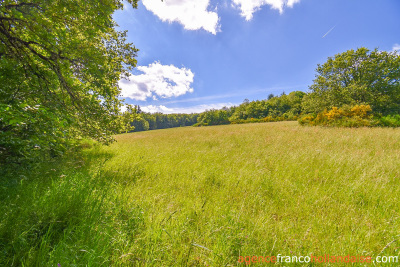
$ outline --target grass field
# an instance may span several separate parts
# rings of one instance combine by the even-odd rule
[[[116,143],[108,147],[93,146],[80,153],[71,154],[63,161],[46,163],[15,178],[2,181],[0,199],[2,203],[0,210],[0,262],[8,266],[96,266],[100,265],[157,266],[238,266],[239,256],[314,255],[359,255],[375,257],[379,255],[399,255],[400,213],[400,130],[388,128],[337,128],[303,127],[294,122],[252,124],[177,128],[119,135]],[[299,264],[279,263],[283,266],[303,266]]]

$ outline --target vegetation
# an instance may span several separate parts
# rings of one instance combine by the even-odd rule
[[[318,64],[316,78],[310,88],[310,92],[306,93],[299,91],[294,91],[287,95],[283,92],[281,96],[268,95],[268,99],[253,101],[245,100],[240,106],[226,107],[219,110],[214,109],[198,114],[163,115],[159,113],[153,114],[148,113],[136,118],[132,124],[136,126],[138,130],[157,129],[157,126],[147,127],[146,123],[155,125],[156,117],[165,116],[167,123],[162,124],[164,128],[193,125],[200,126],[281,121],[299,119],[300,125],[312,125],[358,127],[365,126],[381,126],[398,127],[400,123],[399,115],[400,105],[400,55],[395,52],[388,52],[375,50],[371,51],[365,48],[360,48],[355,51],[350,50],[329,58],[322,66]]]
[[[61,265],[114,266],[237,266],[239,255],[340,255],[398,255],[399,204],[398,163],[400,159],[399,130],[387,128],[344,128],[302,127],[295,122],[268,123],[195,128],[188,127],[119,135],[111,146],[87,148],[83,154],[71,153],[65,159],[46,162],[34,170],[23,172],[9,179],[2,179],[0,189],[0,265],[11,266]]]
[[[312,113],[316,114],[335,107],[362,105],[370,105],[374,114],[387,115],[398,114],[400,110],[400,55],[395,52],[380,51],[377,49],[371,51],[365,48],[360,48],[355,51],[351,49],[347,51],[328,58],[327,62],[322,65],[318,65],[317,70],[316,78],[310,88],[310,93],[305,96],[302,104],[304,113]]]
[[[125,32],[119,32],[114,29],[115,23],[112,19],[113,12],[123,6],[121,0],[106,0],[101,2],[90,0],[78,1],[74,0],[48,1],[27,1],[3,0],[0,6],[0,110],[0,162],[7,160],[8,163],[35,158],[35,155],[51,155],[63,153],[68,140],[72,140],[83,137],[89,137],[109,144],[114,133],[123,130],[123,123],[119,120],[121,102],[118,98],[119,93],[118,80],[136,65],[136,48],[125,42]],[[137,0],[128,0],[135,8]]]
[[[369,105],[357,105],[353,107],[346,106],[345,108],[341,108],[333,107],[330,111],[325,110],[316,116],[310,115],[303,116],[299,121],[302,126],[307,124],[312,125],[335,126],[347,126],[352,127],[371,126],[371,120],[372,116],[370,114],[372,110]]]
[[[125,112],[120,111],[123,102],[119,97],[118,81],[135,66],[137,49],[125,41],[126,33],[117,31],[112,16],[114,11],[123,7],[122,0],[89,0],[31,1],[2,0],[0,8],[0,178],[0,266],[236,266],[240,256],[307,255],[398,255],[399,203],[399,129],[367,128],[361,126],[400,126],[400,56],[396,53],[361,48],[336,55],[317,67],[317,74],[309,93],[297,91],[277,96],[269,94],[266,100],[245,101],[238,106],[206,111],[199,114],[153,114],[142,112],[139,106],[128,105]],[[299,125],[347,126],[361,128],[303,127]],[[222,125],[217,127],[164,129],[191,125],[198,126]],[[113,136],[119,132],[157,130],[161,130]],[[230,125],[250,122],[277,122],[266,124]],[[127,0],[134,8],[138,0]],[[300,125],[294,122],[281,121],[299,120]]]
[[[305,93],[300,91],[295,91],[287,95],[284,93],[280,96],[269,95],[268,100],[254,101],[245,100],[241,105],[228,108],[224,108],[220,110],[211,110],[201,113],[198,118],[198,122],[195,126],[217,125],[233,123],[232,124],[255,122],[282,121],[283,120],[296,120],[301,113],[301,102]]]
[[[172,127],[192,125],[199,126],[248,123],[255,122],[267,122],[299,119],[301,125],[343,126],[348,127],[373,126],[383,126],[398,127],[400,123],[399,117],[400,103],[400,55],[395,52],[388,52],[375,50],[371,51],[365,48],[360,48],[355,51],[350,50],[330,58],[322,65],[318,65],[316,78],[310,88],[310,92],[306,93],[299,91],[294,91],[287,95],[275,96],[271,93],[266,100],[254,101],[245,100],[241,105],[217,110],[209,110],[202,113],[197,116],[193,115],[186,123],[172,123],[167,126]],[[147,114],[146,118],[154,121],[151,116],[160,116]],[[197,117],[197,123],[192,119]]]
[[[311,125],[315,126],[317,125],[328,126],[351,127],[375,126],[390,127],[400,127],[400,115],[390,115],[382,116],[381,114],[377,114],[373,115],[370,105],[356,105],[353,107],[345,105],[341,108],[333,107],[329,111],[325,109],[324,111],[319,113],[316,115],[312,114],[308,114],[303,116],[298,120],[301,125]]]
[[[149,130],[188,126],[203,126],[246,123],[279,121],[292,120],[296,120],[302,111],[301,106],[301,102],[305,93],[300,91],[295,91],[287,95],[284,93],[280,96],[269,95],[268,100],[254,101],[250,101],[246,99],[243,103],[238,106],[229,107],[225,107],[219,110],[215,109],[207,110],[199,114],[177,114],[147,113],[142,111],[138,105],[133,106],[129,105],[126,114],[131,114],[131,125],[135,127],[132,131],[136,132]]]

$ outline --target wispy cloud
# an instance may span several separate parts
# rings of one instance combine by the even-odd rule
[[[324,38],[333,30],[334,30],[337,25],[334,26],[327,32],[321,37]]]
[[[145,112],[155,113],[158,112],[164,113],[168,114],[174,110],[163,105],[149,105],[147,106],[142,106],[141,109],[142,110]]]
[[[265,97],[266,99],[269,93],[279,94],[283,92],[281,91],[286,91],[299,90],[303,89],[307,87],[307,83],[302,85],[287,86],[279,87],[272,87],[259,89],[247,90],[238,91],[225,94],[215,95],[200,97],[196,97],[185,99],[172,100],[163,103],[167,104],[180,103],[191,102],[210,101],[220,99],[226,99],[230,98],[237,97],[251,98],[252,95],[255,95],[261,93],[265,93]]]
[[[400,53],[400,44],[397,43],[393,45],[392,51],[395,52],[396,51]]]
[[[156,105],[140,106],[143,111],[152,113],[159,112],[166,114],[179,113],[184,113],[188,114],[193,113],[200,113],[206,111],[204,110],[216,109],[220,109],[224,107],[230,107],[236,105],[232,103],[216,103],[214,104],[209,104],[197,105],[186,107],[169,108],[163,105]]]
[[[163,21],[171,22],[177,22],[183,25],[186,30],[196,30],[203,29],[215,35],[220,30],[218,12],[208,10],[210,0],[166,0],[162,1],[158,0],[142,0],[143,4],[146,8],[157,16]]]
[[[166,104],[181,103],[192,102],[209,101],[214,100],[221,99],[238,96],[245,95],[242,93],[231,93],[233,94],[228,94],[216,95],[200,97],[189,98],[187,99],[173,100],[165,102]]]
[[[253,16],[253,13],[260,9],[261,7],[265,5],[269,5],[272,9],[276,9],[277,10],[282,14],[285,8],[288,7],[293,7],[294,5],[295,4],[300,2],[300,0],[232,0],[233,4],[233,6],[239,8],[241,11],[241,16],[245,17],[247,21],[251,20]]]
[[[129,80],[123,79],[118,83],[122,90],[120,96],[143,101],[149,98],[157,99],[157,97],[165,98],[176,97],[194,91],[191,87],[194,77],[194,73],[189,69],[182,67],[183,68],[178,68],[172,65],[163,65],[159,62],[155,62],[147,66],[139,66],[136,68],[144,74],[130,75]]]

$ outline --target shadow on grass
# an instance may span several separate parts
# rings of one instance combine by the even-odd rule
[[[112,181],[110,174],[102,170],[105,163],[114,156],[97,145],[90,148],[84,148],[78,147],[65,154],[63,158],[53,159],[47,162],[41,162],[26,168],[10,170],[4,175],[0,182],[0,266],[24,266],[55,265],[68,266],[73,264],[94,265],[109,265],[113,260],[114,249],[123,250],[128,242],[133,242],[133,236],[143,225],[142,211],[138,206],[120,196]],[[115,238],[126,235],[125,239]],[[116,208],[115,203],[120,203]]]

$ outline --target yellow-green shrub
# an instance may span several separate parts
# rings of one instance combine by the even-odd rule
[[[304,116],[298,120],[301,125],[313,125],[334,126],[353,127],[370,126],[374,123],[371,122],[372,116],[368,114],[372,111],[370,105],[356,105],[352,107],[350,106],[344,106],[340,108],[336,107],[332,107],[329,111],[326,109],[322,112],[316,115],[312,115],[308,114]]]
[[[328,112],[325,111],[323,115],[327,117],[328,120],[336,120],[342,118],[344,115],[345,117],[345,112],[342,110],[336,107],[332,107],[332,109]]]
[[[351,107],[351,112],[352,116],[357,116],[361,118],[365,118],[369,117],[367,116],[372,110],[370,106],[371,105],[355,105],[352,109]]]

